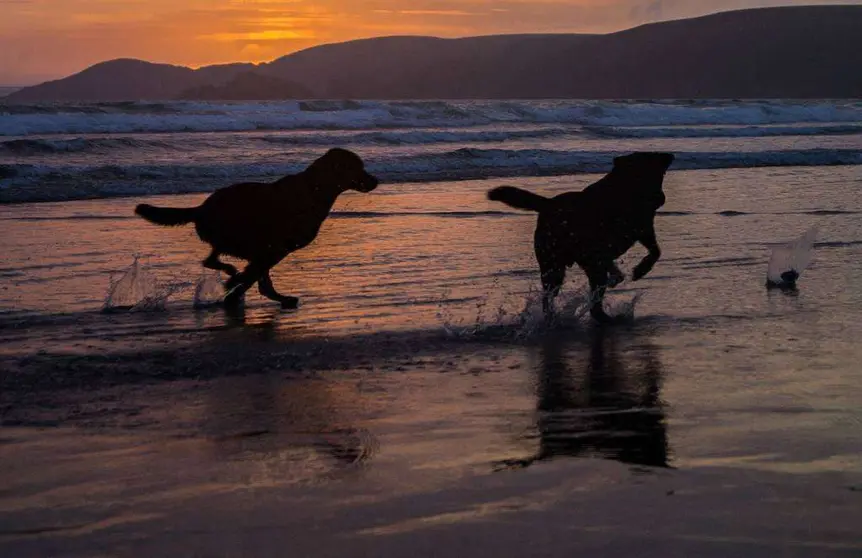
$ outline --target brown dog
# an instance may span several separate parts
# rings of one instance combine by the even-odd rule
[[[232,306],[240,302],[244,293],[257,281],[261,295],[279,302],[285,308],[297,308],[297,297],[280,295],[274,288],[269,273],[271,268],[289,254],[310,244],[315,238],[338,196],[346,190],[354,190],[366,193],[376,189],[379,180],[365,171],[362,159],[349,150],[336,148],[330,150],[300,173],[287,176],[273,183],[239,183],[217,190],[196,208],[161,208],[146,204],[137,205],[135,213],[155,224],[173,226],[194,223],[199,238],[212,246],[212,252],[203,262],[204,267],[225,272],[229,275],[225,305]],[[218,260],[222,253],[245,260],[249,263],[241,273],[233,266]]]
[[[614,321],[603,311],[602,304],[606,288],[618,284],[624,277],[614,261],[632,247],[635,242],[640,242],[649,252],[632,272],[632,280],[638,280],[648,273],[660,257],[660,249],[656,239],[653,220],[656,212],[666,201],[662,188],[664,175],[674,159],[673,154],[640,152],[615,158],[612,172],[580,192],[571,192],[548,198],[517,188],[505,186],[488,191],[488,198],[515,207],[539,212],[534,241],[535,252],[539,264],[543,289],[543,308],[547,317],[553,314],[553,299],[558,294],[564,280],[567,267],[577,264],[587,275],[592,293],[591,315],[600,322]]]

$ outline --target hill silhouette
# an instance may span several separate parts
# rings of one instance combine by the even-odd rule
[[[610,34],[505,35],[449,39],[426,37],[383,37],[313,47],[264,64],[234,64],[193,69],[133,60],[116,60],[98,64],[72,76],[13,92],[6,100],[17,102],[51,101],[162,100],[180,98],[270,99],[303,97],[371,99],[492,98],[862,98],[862,6],[803,6],[732,11],[697,18],[649,24]]]
[[[192,87],[180,93],[176,98],[186,100],[266,100],[305,99],[313,96],[312,91],[302,85],[284,80],[273,76],[250,71],[236,74],[228,81],[222,84],[208,84]]]

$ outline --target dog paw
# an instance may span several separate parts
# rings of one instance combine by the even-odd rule
[[[222,303],[225,308],[230,309],[235,309],[244,307],[244,303],[245,301],[243,296],[226,296]]]
[[[285,297],[281,302],[281,309],[294,309],[298,308],[299,304],[299,299],[296,297]]]
[[[622,273],[610,273],[608,280],[608,287],[612,288],[617,286],[622,283],[625,279],[625,275]]]
[[[637,281],[641,279],[648,273],[649,269],[641,268],[637,267],[633,270],[632,275],[632,281]]]

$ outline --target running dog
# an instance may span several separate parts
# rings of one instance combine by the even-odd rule
[[[553,301],[563,284],[567,268],[577,264],[586,274],[592,291],[591,314],[597,321],[605,323],[616,321],[604,312],[602,304],[606,288],[618,285],[625,278],[614,261],[639,241],[649,252],[633,270],[632,280],[637,281],[646,275],[659,259],[661,254],[654,228],[655,212],[666,202],[662,187],[665,174],[675,157],[668,153],[639,152],[614,158],[612,171],[597,182],[578,192],[570,192],[549,198],[518,188],[507,186],[495,188],[488,192],[488,199],[502,202],[512,207],[539,212],[533,246],[540,269],[543,289],[543,309],[547,317],[553,316]]]
[[[337,148],[330,150],[300,173],[286,176],[272,183],[239,183],[215,191],[200,206],[189,208],[169,208],[140,204],[135,209],[136,214],[153,223],[166,226],[175,226],[194,223],[199,239],[211,245],[212,251],[203,262],[203,267],[227,273],[225,306],[235,306],[240,303],[245,292],[256,282],[262,295],[281,304],[282,308],[297,308],[299,298],[279,294],[273,286],[269,270],[289,254],[310,244],[315,238],[338,196],[349,189],[365,193],[373,191],[378,185],[378,179],[365,171],[362,159],[351,151]],[[248,264],[241,273],[233,266],[218,259],[223,254],[246,260]]]

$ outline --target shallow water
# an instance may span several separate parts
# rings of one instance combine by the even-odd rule
[[[284,311],[252,292],[241,317],[194,309],[194,291],[205,249],[190,228],[158,228],[129,215],[137,200],[129,199],[9,206],[0,209],[7,258],[2,269],[3,354],[13,361],[40,351],[79,354],[163,351],[176,344],[191,349],[255,331],[278,348],[297,342],[324,347],[331,338],[347,345],[367,338],[373,367],[387,364],[387,341],[376,355],[372,340],[388,331],[406,346],[399,353],[430,354],[455,352],[468,359],[473,343],[527,356],[546,337],[535,301],[538,278],[530,244],[534,218],[485,201],[484,193],[495,181],[385,185],[372,195],[345,194],[313,246],[288,258],[275,269],[274,282],[281,291],[301,297],[299,311]],[[693,381],[673,408],[724,405],[732,398],[755,414],[758,406],[801,409],[838,406],[848,424],[858,425],[859,377],[855,367],[862,288],[859,259],[862,246],[861,206],[855,193],[860,183],[859,166],[822,169],[798,168],[671,172],[665,185],[669,200],[656,222],[664,256],[649,278],[635,284],[628,281],[613,291],[608,304],[621,306],[637,297],[633,323],[620,334],[625,346],[657,345],[651,350],[662,363],[665,393]],[[169,296],[163,311],[114,316],[99,313],[110,283],[130,264],[134,253]],[[821,229],[813,262],[800,279],[798,293],[766,292],[764,285],[771,245],[792,239],[814,225]],[[589,321],[570,316],[560,340],[564,347],[587,345],[592,330]],[[536,191],[555,192],[581,187],[595,177],[523,180]],[[574,313],[585,290],[583,275],[572,271],[564,291]],[[199,203],[201,196],[181,196],[147,201],[181,206]],[[637,247],[621,261],[628,271],[645,251]],[[777,414],[798,423],[808,413]],[[491,365],[478,356],[477,370]],[[525,381],[523,369],[508,373]],[[583,346],[575,354],[590,354]]]
[[[424,491],[437,491],[498,470],[513,474],[570,458],[598,458],[640,469],[670,467],[685,471],[719,466],[776,473],[837,475],[836,487],[862,476],[862,323],[862,233],[859,166],[671,171],[665,184],[668,201],[655,223],[664,255],[647,279],[615,288],[608,303],[618,311],[635,300],[632,323],[605,331],[578,317],[585,280],[572,271],[564,288],[569,314],[557,328],[543,327],[534,301],[539,278],[530,245],[535,218],[486,201],[483,193],[506,180],[383,185],[373,193],[343,195],[314,245],[288,258],[273,271],[277,290],[301,297],[300,309],[287,312],[250,291],[243,313],[193,308],[204,248],[190,228],[159,228],[131,216],[137,198],[0,206],[0,232],[6,253],[0,271],[0,414],[0,475],[7,481],[0,498],[0,516],[24,547],[31,530],[57,528],[99,531],[150,519],[146,510],[184,505],[193,499],[253,490],[316,503],[333,497],[382,501]],[[169,296],[161,312],[101,313],[108,287],[132,263],[134,253]],[[765,290],[770,247],[794,239],[813,226],[820,228],[812,263],[802,274],[797,294]],[[547,194],[581,188],[597,176],[517,179],[518,184]],[[199,203],[201,195],[146,198],[149,203],[181,206]],[[636,247],[621,263],[628,272],[645,252]]]

